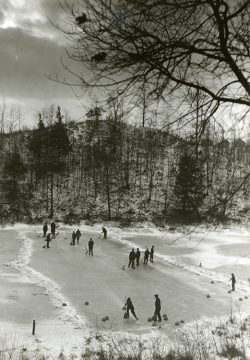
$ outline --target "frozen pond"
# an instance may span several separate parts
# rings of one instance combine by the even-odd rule
[[[32,320],[37,319],[37,335],[49,342],[66,343],[83,342],[83,337],[88,329],[131,332],[135,334],[146,334],[152,332],[152,324],[148,322],[148,317],[152,316],[154,311],[154,294],[159,294],[162,302],[162,313],[167,313],[169,318],[168,322],[163,322],[161,329],[156,329],[161,333],[171,334],[176,322],[184,319],[186,323],[198,319],[227,316],[233,307],[233,311],[247,311],[249,307],[249,292],[250,262],[248,254],[250,247],[249,233],[245,231],[233,232],[229,230],[217,231],[197,231],[186,234],[162,232],[155,229],[135,229],[125,230],[108,227],[108,239],[104,240],[100,235],[100,226],[80,226],[82,235],[79,245],[70,246],[71,234],[75,228],[60,226],[56,239],[52,240],[50,249],[43,249],[44,242],[40,227],[33,226],[2,230],[0,234],[1,244],[1,291],[0,300],[1,322],[7,329],[9,325],[21,329],[27,335],[30,331]],[[139,247],[142,251],[140,266],[134,270],[127,268],[129,250]],[[127,297],[132,298],[139,321],[132,318],[124,321],[122,308]],[[146,247],[150,248],[155,245],[155,264],[143,265],[143,253]],[[228,293],[230,286],[229,280],[231,272],[235,272],[237,280],[235,293]],[[90,236],[94,241],[94,256],[87,256],[85,250]],[[102,321],[104,316],[108,316],[108,321]],[[239,302],[240,296],[244,301]],[[52,339],[49,332],[54,334]]]

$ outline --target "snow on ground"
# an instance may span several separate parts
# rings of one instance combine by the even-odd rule
[[[21,343],[33,348],[34,353],[41,350],[58,354],[63,347],[65,352],[75,352],[79,354],[92,336],[99,338],[96,334],[108,334],[119,339],[126,337],[138,338],[145,340],[154,337],[172,336],[176,321],[185,320],[189,325],[196,321],[214,321],[219,318],[226,317],[231,313],[241,313],[249,309],[249,261],[250,243],[249,232],[245,230],[215,229],[211,230],[192,228],[183,232],[173,232],[151,228],[124,229],[108,226],[108,239],[104,240],[101,235],[101,225],[88,226],[83,224],[79,227],[82,234],[79,245],[70,246],[71,234],[76,227],[61,225],[56,239],[52,240],[50,249],[42,249],[44,243],[41,232],[41,226],[18,225],[3,228],[0,233],[1,245],[0,261],[2,265],[0,269],[2,281],[0,287],[1,293],[0,298],[1,328],[19,338]],[[129,249],[138,247],[142,250],[155,244],[155,264],[143,265],[143,252],[140,267],[134,270],[127,268]],[[154,293],[158,293],[162,301],[162,313],[168,313],[169,321],[162,324],[161,328],[154,327],[146,320],[154,313]],[[128,295],[132,298],[139,321],[132,319],[124,320],[122,308]],[[230,286],[229,279],[231,272],[235,272],[237,280],[235,293],[228,293]],[[91,236],[94,241],[94,256],[87,256],[85,249]],[[36,337],[31,335],[32,319],[37,321]],[[104,316],[109,316],[109,321],[102,321]]]
[[[23,241],[21,246],[18,252],[17,258],[10,262],[4,265],[10,266],[14,269],[19,271],[24,277],[30,280],[33,285],[37,285],[43,289],[43,294],[48,296],[50,301],[52,301],[54,306],[58,309],[60,306],[60,316],[63,320],[71,322],[77,326],[84,327],[84,321],[83,317],[79,317],[75,312],[75,309],[63,295],[60,291],[60,286],[54,282],[49,278],[45,276],[40,272],[35,271],[35,270],[27,265],[30,263],[32,252],[32,239],[26,236],[25,232],[19,232],[19,236]],[[63,306],[63,305],[67,303],[67,306]],[[33,295],[37,295],[34,292]]]

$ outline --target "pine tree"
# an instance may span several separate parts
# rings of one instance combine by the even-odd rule
[[[179,163],[179,168],[176,177],[174,192],[176,199],[177,210],[181,216],[187,216],[193,217],[194,215],[200,218],[199,208],[204,198],[202,179],[202,170],[200,165],[199,160],[188,154],[185,154],[181,156]]]
[[[38,116],[38,128],[33,130],[30,135],[28,139],[27,146],[30,151],[32,156],[31,163],[31,168],[35,171],[36,177],[36,182],[38,182],[39,178],[43,176],[45,172],[44,169],[44,151],[48,141],[48,129],[46,128],[42,119],[41,113],[39,113]]]
[[[25,194],[22,180],[24,180],[25,174],[27,170],[22,160],[19,151],[15,146],[13,153],[7,153],[5,159],[3,170],[3,190],[5,194],[6,201],[10,204],[10,209],[12,214],[18,219],[20,214],[21,209],[19,208],[25,209],[24,201],[25,199]]]
[[[63,118],[61,112],[60,106],[58,106],[56,114],[56,118],[57,120],[53,126],[49,130],[49,134],[47,148],[47,163],[48,171],[54,173],[59,173],[64,171],[66,166],[66,162],[65,157],[71,149],[69,138],[67,134],[67,131],[62,121]]]
[[[54,213],[54,176],[57,174],[62,174],[65,172],[67,163],[66,160],[66,155],[71,151],[71,147],[67,131],[62,121],[63,118],[61,112],[60,106],[58,106],[56,114],[56,118],[57,120],[53,126],[49,130],[48,142],[46,149],[46,171],[48,174],[50,181],[50,216],[53,217]]]
[[[38,177],[37,182],[41,178],[46,177],[48,181],[47,181],[50,187],[50,216],[52,217],[54,213],[54,176],[57,174],[61,174],[65,171],[67,162],[66,161],[66,156],[71,149],[69,138],[65,127],[62,120],[63,118],[60,106],[58,106],[56,113],[56,122],[50,126],[45,127],[41,116],[39,113],[38,129],[34,130],[30,139],[28,146],[32,154],[33,162],[33,166],[36,172],[36,176]]]

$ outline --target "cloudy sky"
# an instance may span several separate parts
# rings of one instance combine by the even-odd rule
[[[1,47],[0,58],[0,72],[1,76],[0,87],[0,109],[4,102],[10,106],[20,106],[24,117],[24,122],[32,125],[37,122],[36,117],[37,112],[43,107],[52,104],[59,105],[63,108],[67,109],[72,118],[79,119],[86,113],[86,109],[74,95],[70,87],[62,85],[47,79],[45,76],[49,74],[55,77],[67,77],[68,75],[63,68],[60,61],[61,56],[67,62],[67,57],[65,51],[67,44],[64,34],[51,25],[49,18],[53,23],[62,24],[65,14],[59,5],[58,0],[0,0],[0,43]]]

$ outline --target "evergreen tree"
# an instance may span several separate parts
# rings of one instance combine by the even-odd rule
[[[187,154],[181,156],[179,163],[179,167],[175,182],[174,193],[176,197],[176,201],[177,209],[181,216],[187,216],[187,215],[200,217],[199,208],[204,198],[202,179],[202,171],[201,166],[198,160],[192,156]]]
[[[44,130],[45,128],[44,121],[43,123],[42,117],[40,112],[38,115],[39,120],[38,121],[38,130]]]
[[[66,159],[66,155],[70,152],[71,148],[70,142],[67,133],[67,131],[62,121],[63,117],[61,111],[60,106],[58,106],[56,114],[56,122],[52,126],[48,128],[48,135],[46,139],[46,143],[44,157],[44,169],[49,179],[50,187],[50,216],[53,217],[54,213],[54,179],[55,175],[64,173],[66,169],[66,165],[67,163]]]
[[[6,200],[10,205],[10,209],[12,214],[18,219],[20,214],[21,206],[23,210],[25,208],[24,204],[25,194],[23,186],[23,180],[27,169],[26,168],[22,160],[19,151],[15,146],[14,152],[6,154],[5,160],[3,168],[3,183],[2,185]]]
[[[28,138],[27,146],[30,151],[32,156],[31,163],[31,168],[35,171],[36,177],[36,182],[38,181],[40,177],[44,175],[44,150],[47,144],[48,138],[48,131],[46,128],[42,119],[41,113],[39,113],[38,116],[38,128],[33,130]]]
[[[32,154],[33,162],[33,166],[36,172],[37,180],[46,176],[50,187],[50,215],[53,216],[54,212],[54,176],[57,174],[61,174],[65,171],[67,162],[65,157],[71,149],[69,138],[65,127],[62,120],[63,118],[60,106],[58,106],[56,113],[56,122],[49,127],[45,127],[40,113],[39,116],[38,129],[34,130],[29,140],[28,146]]]
[[[61,111],[60,106],[58,106],[56,114],[56,121],[54,125],[49,129],[49,133],[47,147],[47,170],[51,173],[59,173],[64,171],[66,166],[66,161],[65,157],[71,149],[69,138],[67,134],[67,131],[62,121],[63,117]]]

